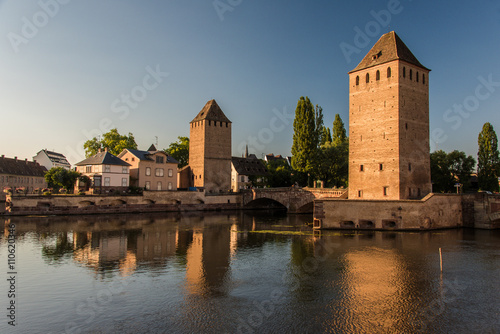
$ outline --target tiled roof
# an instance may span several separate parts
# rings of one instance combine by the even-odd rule
[[[243,175],[257,175],[262,176],[268,174],[268,172],[262,161],[256,158],[248,158],[232,157],[232,163],[234,167],[238,174]]]
[[[69,163],[64,155],[59,153],[46,150],[43,150],[52,162],[54,162],[70,166],[70,163]]]
[[[395,32],[391,31],[389,33],[382,35],[372,48],[354,70],[350,71],[349,73],[355,72],[361,70],[395,60],[401,60],[417,66],[427,70],[417,59],[405,44]]]
[[[43,177],[47,170],[46,168],[38,164],[38,163],[25,160],[11,159],[12,158],[0,157],[0,174],[5,174],[25,176]]]
[[[208,120],[224,122],[231,123],[231,122],[225,115],[214,99],[213,99],[209,101],[208,101],[204,107],[199,113],[191,122],[195,122],[203,120]]]
[[[128,151],[138,158],[139,160],[144,161],[151,161],[155,160],[151,158],[151,154],[152,155],[158,152],[163,154],[167,157],[166,162],[170,163],[174,163],[178,164],[179,162],[175,159],[163,151],[146,151],[131,149],[125,149],[125,150],[121,152],[118,156],[120,159],[125,153],[125,151]]]
[[[112,154],[106,151],[104,152],[100,152],[95,155],[84,160],[76,164],[76,166],[91,165],[114,165],[129,166],[131,165]]]

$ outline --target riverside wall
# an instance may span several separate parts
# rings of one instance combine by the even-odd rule
[[[33,196],[6,196],[4,215],[70,215],[93,214],[120,213],[159,212],[195,211],[232,210],[241,208],[241,195],[237,194],[206,195],[202,192],[164,191],[146,191],[141,195],[128,195],[106,196],[95,195]]]
[[[315,201],[313,228],[318,229],[364,229],[387,230],[427,230],[448,228],[467,227],[490,229],[500,228],[500,195],[488,195],[484,193],[460,195],[452,194],[436,194],[432,193],[421,200],[360,200],[338,199],[327,199]]]

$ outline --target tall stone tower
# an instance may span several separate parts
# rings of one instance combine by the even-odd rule
[[[196,187],[205,189],[206,192],[225,192],[231,190],[231,122],[225,115],[218,105],[215,100],[210,100],[199,113],[190,123],[189,165],[191,169],[192,184]]]
[[[354,70],[349,73],[349,199],[414,199],[421,198],[431,192],[429,133],[429,70],[422,65],[393,30],[382,36]]]

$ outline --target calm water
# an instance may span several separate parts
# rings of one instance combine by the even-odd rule
[[[307,224],[312,216],[290,216],[268,212],[240,213],[192,214],[66,217],[27,217],[7,219],[0,241],[0,260],[4,278],[0,283],[1,333],[500,333],[500,231],[459,230],[413,233],[332,231],[314,235]],[[8,298],[8,224],[14,224],[17,234],[15,260],[15,298]],[[16,327],[8,326],[7,309],[11,300],[15,302]],[[444,273],[440,275],[439,246],[443,251]]]

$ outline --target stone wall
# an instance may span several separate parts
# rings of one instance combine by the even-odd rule
[[[205,196],[204,192],[162,191],[145,191],[143,195],[131,196],[94,196],[90,195],[82,196],[75,195],[55,196],[38,196],[14,197],[8,196],[5,215],[43,215],[47,214],[56,215],[119,213],[150,212],[188,211],[219,210],[228,210],[239,209],[241,206],[241,195],[235,194]]]
[[[385,201],[363,200],[324,199],[315,202],[314,215],[314,227],[328,229],[375,229],[414,230],[463,227],[462,210],[462,199],[460,195],[446,194],[431,194],[421,200],[389,200]]]

